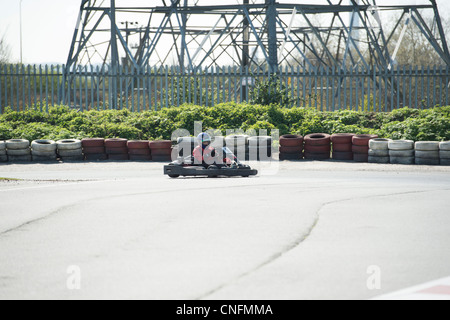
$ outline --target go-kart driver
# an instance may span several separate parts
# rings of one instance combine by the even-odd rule
[[[197,164],[201,164],[207,168],[211,165],[218,165],[220,166],[225,164],[231,164],[232,160],[227,157],[223,158],[223,152],[218,152],[211,144],[212,140],[210,135],[207,133],[202,133],[197,136],[198,145],[193,151],[194,160]]]

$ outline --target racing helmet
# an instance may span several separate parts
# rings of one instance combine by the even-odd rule
[[[201,145],[207,143],[208,145],[210,144],[212,140],[210,135],[208,133],[202,132],[204,133],[200,133],[197,138],[199,144]]]

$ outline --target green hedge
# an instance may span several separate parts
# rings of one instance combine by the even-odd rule
[[[281,134],[294,133],[305,135],[311,133],[364,133],[377,134],[381,137],[396,139],[409,139],[417,141],[434,140],[450,140],[450,106],[421,110],[405,108],[388,113],[373,113],[344,110],[332,112],[323,112],[306,108],[286,108],[273,105],[267,106],[227,103],[212,107],[206,107],[191,105],[163,109],[158,111],[150,111],[135,113],[128,110],[113,110],[77,112],[65,106],[52,106],[48,113],[30,109],[20,112],[7,110],[0,117],[0,140],[19,138],[31,140],[40,139],[50,139],[54,140],[70,138],[98,137],[111,138],[118,137],[130,139],[170,139],[173,131],[182,128],[194,133],[194,121],[203,121],[203,129],[220,129],[224,134],[226,129],[242,129],[246,131],[250,129],[279,129]]]

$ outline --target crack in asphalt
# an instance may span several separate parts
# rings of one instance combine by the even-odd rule
[[[286,254],[300,246],[312,233],[319,221],[320,217],[320,212],[326,207],[335,204],[349,201],[382,197],[387,197],[403,195],[409,194],[424,193],[440,191],[450,191],[450,189],[440,189],[426,190],[420,190],[396,193],[376,195],[365,196],[361,197],[353,197],[349,198],[330,201],[322,204],[319,208],[314,215],[316,217],[314,221],[311,226],[304,235],[296,240],[284,250],[271,256],[271,257],[261,263],[254,268],[241,274],[228,282],[221,285],[192,300],[202,300],[215,293],[216,293],[234,283],[258,271],[264,267],[274,262]]]

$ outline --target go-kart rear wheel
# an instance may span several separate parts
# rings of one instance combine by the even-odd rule
[[[169,174],[167,175],[171,178],[178,178],[181,176],[179,175],[173,174]]]
[[[217,167],[218,166],[212,165],[208,167],[208,170],[216,170],[219,168]],[[215,175],[208,175],[209,178],[216,178],[219,176]]]

